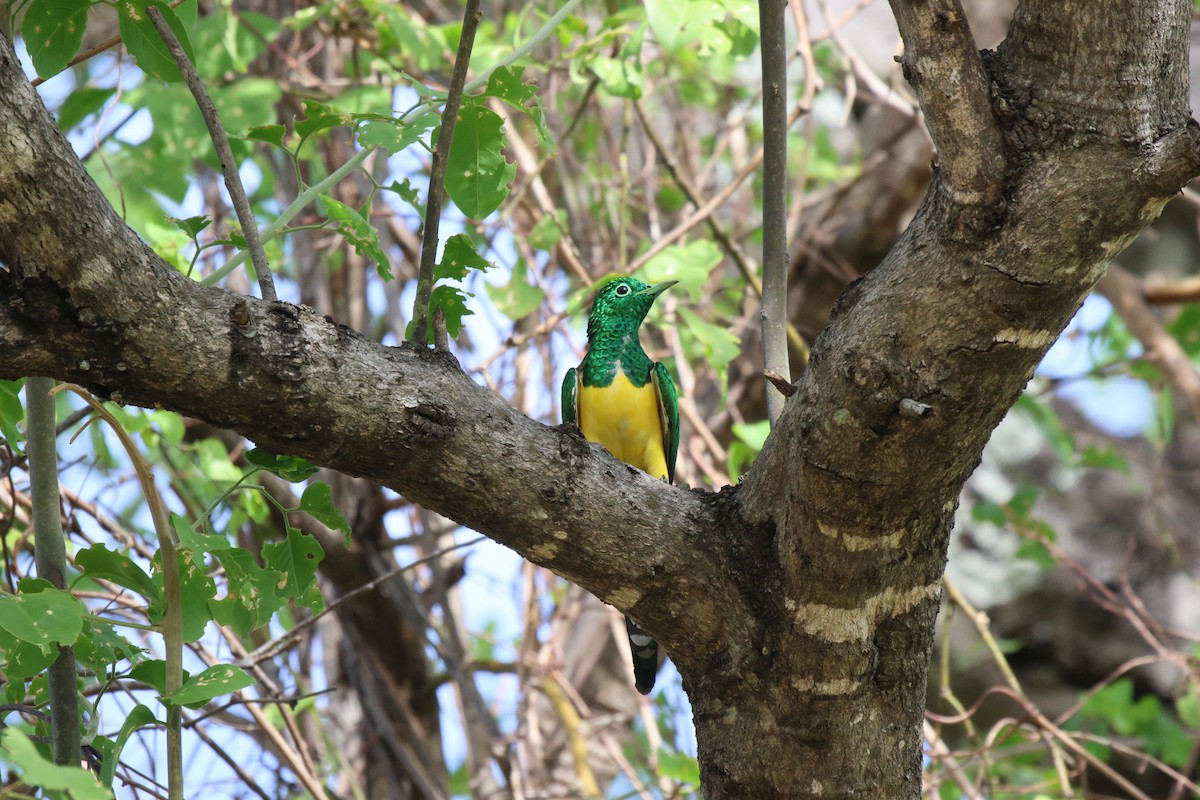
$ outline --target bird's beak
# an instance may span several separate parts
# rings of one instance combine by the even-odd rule
[[[672,280],[649,286],[638,292],[637,295],[648,295],[652,297],[656,297],[666,290],[678,283],[676,280]]]

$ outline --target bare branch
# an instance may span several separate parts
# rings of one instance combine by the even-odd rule
[[[787,194],[788,190],[787,163],[787,58],[785,16],[787,0],[759,0],[761,42],[763,129],[763,276],[761,323],[764,370],[790,377],[787,323],[788,258],[787,253]],[[766,392],[769,418],[773,425],[783,411],[786,397],[768,388]]]

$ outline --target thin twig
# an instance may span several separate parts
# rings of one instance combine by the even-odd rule
[[[1200,420],[1200,375],[1177,339],[1166,330],[1154,310],[1149,307],[1142,282],[1136,276],[1113,263],[1107,273],[1097,284],[1096,290],[1106,298],[1129,330],[1143,344],[1146,358],[1158,368],[1174,389],[1182,395],[1195,419]]]
[[[237,214],[252,261],[263,300],[276,303],[277,299],[272,277],[254,215],[245,193],[232,152],[218,113],[198,74],[185,53],[179,41],[158,8],[151,4],[145,10],[176,63],[198,106],[215,148],[227,188]]]
[[[787,286],[788,282],[787,233],[787,138],[788,124],[787,101],[787,55],[785,21],[786,0],[759,0],[761,42],[763,133],[763,284],[760,316],[764,370],[789,378],[790,372],[787,332]],[[766,393],[769,419],[773,425],[782,413],[786,397],[770,387]]]
[[[478,0],[468,0],[450,86],[442,115],[438,142],[433,151],[416,292],[413,316],[414,339],[424,345],[428,340],[429,310],[434,281],[433,277],[444,189],[446,167],[453,141],[453,136],[476,31],[482,17]]]
[[[643,129],[659,157],[667,168],[668,173],[694,206],[699,207],[703,204],[699,192],[691,180],[684,175],[674,156],[650,123],[649,117],[642,101],[638,100],[635,104]],[[738,267],[747,284],[757,297],[761,299],[763,295],[763,288],[756,273],[756,268],[733,237],[719,224],[712,214],[704,218],[709,229]],[[787,336],[790,343],[801,355],[807,362],[809,347],[793,324],[787,323]],[[809,108],[808,104],[802,103],[801,108]]]
[[[237,666],[250,668],[264,660],[274,657],[304,630],[349,601],[376,588],[380,584],[419,566],[430,562],[458,549],[476,544],[484,540],[483,535],[475,538],[443,549],[404,565],[399,566],[339,597],[319,613],[299,622],[290,630],[281,636],[262,645],[235,663]]]

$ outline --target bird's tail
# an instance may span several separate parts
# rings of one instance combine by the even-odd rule
[[[635,686],[638,692],[644,695],[648,695],[654,686],[658,664],[658,642],[651,637],[631,619],[627,615],[626,620],[627,632],[631,647]]]

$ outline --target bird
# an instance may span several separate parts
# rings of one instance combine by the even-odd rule
[[[631,277],[618,277],[604,284],[597,293],[587,324],[588,349],[578,368],[569,368],[562,384],[562,413],[564,423],[577,423],[587,440],[603,445],[613,456],[659,479],[673,483],[679,440],[679,409],[677,388],[664,364],[650,360],[638,339],[640,327],[655,300],[678,281],[668,281],[652,285]],[[651,693],[658,666],[658,643],[626,615],[626,626],[631,648],[636,689],[643,695]]]

